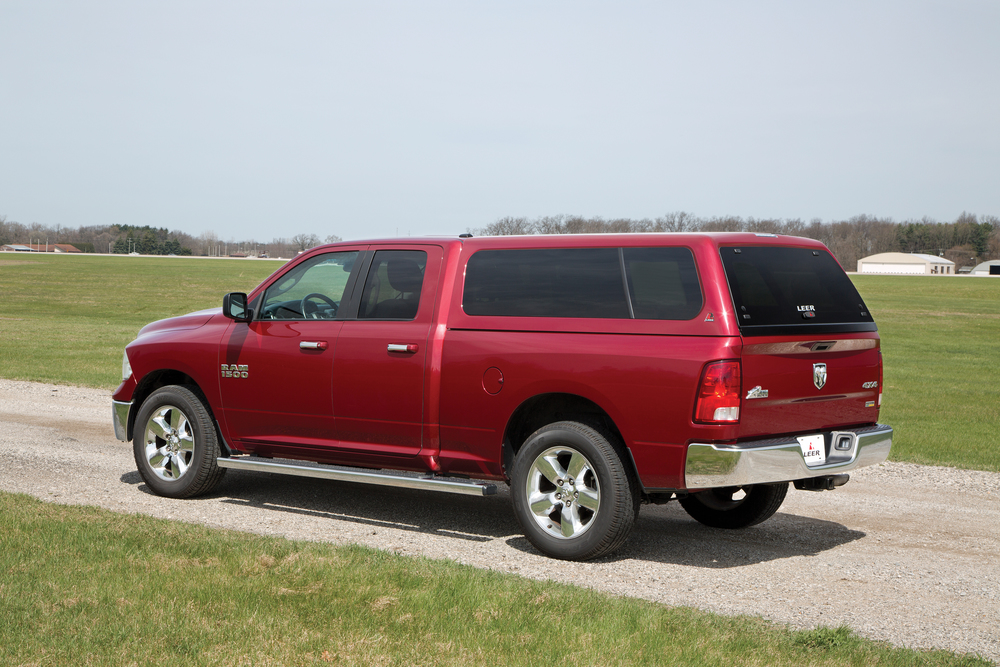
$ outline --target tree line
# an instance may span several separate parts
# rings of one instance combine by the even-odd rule
[[[875,254],[895,251],[940,256],[955,262],[956,267],[968,266],[990,259],[1000,259],[1000,218],[962,213],[954,222],[941,222],[925,218],[918,221],[896,222],[889,218],[861,215],[845,220],[826,222],[816,219],[806,222],[799,219],[765,219],[734,217],[701,218],[684,212],[677,212],[653,219],[643,219],[587,217],[565,215],[534,218],[518,217],[503,217],[479,229],[469,229],[470,233],[481,236],[549,234],[690,232],[745,232],[783,234],[811,238],[824,243],[847,271],[855,270],[859,259]]]
[[[953,222],[941,222],[926,218],[902,222],[865,215],[837,221],[728,217],[701,218],[685,212],[677,212],[653,219],[606,218],[563,215],[534,218],[504,217],[471,232],[478,235],[734,231],[783,234],[813,238],[827,245],[846,270],[855,270],[858,259],[878,253],[896,251],[941,256],[954,262],[958,268],[991,259],[1000,259],[1000,218],[963,213]],[[265,243],[254,239],[222,240],[214,232],[205,232],[196,237],[178,230],[132,225],[106,225],[71,227],[49,227],[36,223],[25,225],[0,216],[0,244],[71,244],[85,252],[160,255],[241,256],[293,257],[297,253],[320,244],[341,241],[337,234],[321,238],[314,234],[298,234],[289,238],[279,237]]]
[[[298,234],[290,238],[277,237],[268,242],[260,242],[252,238],[240,240],[222,240],[213,232],[205,232],[196,237],[182,231],[138,225],[101,225],[72,228],[58,225],[51,227],[36,223],[26,225],[0,216],[0,244],[44,245],[69,244],[86,253],[128,254],[133,252],[144,255],[252,256],[289,257],[319,244],[340,241],[340,236],[331,235],[322,240],[316,234]]]

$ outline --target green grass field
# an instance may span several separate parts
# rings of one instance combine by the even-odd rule
[[[158,257],[102,256],[59,256],[0,252],[0,374],[5,378],[112,388],[119,384],[122,351],[142,326],[154,320],[221,305],[223,294],[232,291],[248,291],[282,265],[280,261]]]
[[[114,665],[359,665],[677,665],[694,666],[769,665],[983,666],[989,663],[967,656],[900,649],[862,639],[845,628],[796,632],[749,617],[730,618],[491,572],[444,561],[405,557],[361,547],[341,547],[263,537],[96,509],[48,504],[24,496],[0,493],[0,665]]]
[[[224,292],[247,291],[282,265],[277,261],[109,256],[64,256],[0,253],[0,377],[111,388],[119,383],[122,350],[144,323],[220,304]],[[987,372],[1000,357],[1000,280],[988,278],[860,275],[853,278],[879,324],[885,363],[885,392],[881,420],[897,429],[891,458],[895,460],[997,471],[1000,465],[1000,388]]]
[[[884,398],[880,420],[895,427],[892,459],[965,468],[1000,471],[1000,386],[989,371],[1000,359],[1000,280],[993,278],[859,275],[852,277],[879,325],[884,363]]]
[[[795,632],[756,619],[723,617],[423,559],[408,558],[362,548],[291,542],[94,509],[46,504],[27,497],[0,493],[0,665],[310,665],[477,665],[481,663],[579,665],[987,665],[969,656],[898,649],[861,639],[845,628]],[[277,262],[182,258],[76,257],[0,254],[0,377],[111,388],[118,384],[122,348],[150,321],[220,304],[224,292],[250,289],[279,266]],[[886,366],[886,395],[883,420],[897,428],[895,459],[997,470],[997,393],[978,373],[997,357],[1000,280],[893,278],[861,276],[856,281],[881,326]]]

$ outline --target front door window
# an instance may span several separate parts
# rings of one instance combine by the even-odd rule
[[[333,320],[337,315],[351,271],[358,256],[358,251],[322,254],[298,265],[267,289],[261,309],[261,319],[276,320]]]

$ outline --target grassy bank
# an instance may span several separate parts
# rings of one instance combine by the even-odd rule
[[[882,342],[885,387],[881,420],[895,428],[892,458],[911,462],[998,471],[1000,465],[1000,387],[990,371],[1000,357],[1000,280],[987,278],[914,276],[857,276],[853,279],[877,321]]]
[[[565,665],[986,665],[982,660],[947,653],[904,650],[857,638],[844,628],[794,632],[754,619],[725,617],[610,596],[568,586],[533,581],[444,562],[398,556],[361,547],[344,548],[236,533],[99,509],[48,504],[24,496],[0,493],[0,664],[9,665],[427,665],[536,664]]]
[[[111,389],[118,385],[122,350],[142,325],[154,320],[220,305],[224,292],[250,289],[282,265],[277,261],[154,257],[29,255],[0,252],[0,376],[13,379],[76,384]],[[1000,471],[1000,389],[986,372],[1000,356],[1000,280],[986,278],[858,275],[853,278],[879,324],[885,363],[885,395],[881,420],[897,429],[892,456],[894,460]]]
[[[165,257],[97,256],[62,256],[0,252],[0,374],[5,378],[112,388],[119,382],[123,346],[132,341],[140,327],[152,321],[205,308],[221,306],[223,293],[249,290],[283,264],[279,261]]]

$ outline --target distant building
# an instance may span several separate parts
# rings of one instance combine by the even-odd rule
[[[1000,260],[992,260],[981,263],[972,269],[971,275],[991,275],[1000,276]]]
[[[955,275],[955,265],[952,261],[932,255],[913,253],[889,252],[874,255],[860,259],[857,266],[857,273],[909,275]]]
[[[0,246],[0,251],[9,252],[44,252],[67,253],[78,253],[83,252],[71,244],[11,244],[9,245]]]

